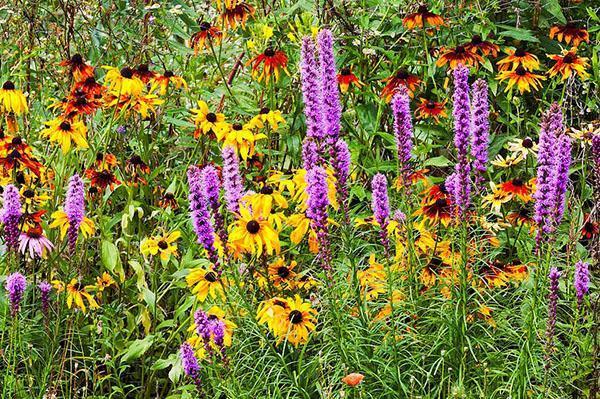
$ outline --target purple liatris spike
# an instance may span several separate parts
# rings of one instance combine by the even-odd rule
[[[407,187],[410,183],[411,164],[413,141],[413,132],[412,119],[410,109],[410,99],[408,89],[402,84],[395,95],[393,96],[391,104],[394,118],[394,131],[397,148],[397,153],[399,164],[399,171],[402,175],[404,183]]]
[[[194,314],[194,320],[197,334],[202,338],[206,350],[210,352],[212,349],[210,343],[213,342],[222,350],[224,346],[225,324],[217,317],[209,315],[199,308]]]
[[[348,222],[348,206],[347,202],[348,194],[348,187],[347,182],[350,174],[351,154],[347,144],[344,140],[339,138],[332,147],[334,155],[332,162],[336,179],[336,187],[339,201],[343,209],[346,222]]]
[[[194,228],[198,241],[205,249],[211,262],[217,267],[218,261],[218,256],[214,246],[214,229],[210,217],[208,200],[202,186],[201,170],[196,166],[190,166],[187,172],[189,190],[190,214]]]
[[[225,193],[225,197],[228,210],[233,213],[238,213],[239,209],[239,202],[243,195],[243,190],[242,179],[240,175],[239,164],[239,160],[235,148],[232,146],[225,146],[222,151],[223,165],[222,173],[223,179],[223,185]]]
[[[321,88],[321,95],[323,107],[323,117],[325,125],[325,130],[330,144],[335,144],[339,136],[342,109],[340,99],[333,46],[333,36],[331,31],[327,29],[322,29],[317,36],[318,49],[320,66]]]
[[[44,281],[40,283],[39,282],[38,287],[40,291],[40,296],[42,307],[42,311],[47,317],[50,304],[50,294],[52,287],[47,281]]]
[[[64,208],[69,224],[67,235],[69,250],[72,254],[75,250],[76,244],[79,232],[79,228],[85,217],[85,209],[84,186],[83,180],[81,178],[78,174],[74,174],[69,181],[65,202]]]
[[[556,320],[556,312],[558,300],[559,279],[561,275],[560,271],[555,267],[550,268],[549,278],[550,282],[548,300],[548,316],[546,332],[547,342],[547,355],[552,352],[553,344],[553,340],[555,328]]]
[[[306,121],[307,131],[306,135],[310,137],[325,139],[326,132],[323,126],[323,110],[321,90],[321,84],[319,74],[319,70],[315,56],[315,46],[313,40],[307,36],[302,39],[300,68],[301,78],[301,83],[304,105],[304,110]]]
[[[316,232],[319,245],[319,255],[321,259],[322,266],[326,269],[330,268],[329,260],[328,231],[327,220],[328,216],[327,207],[329,204],[328,194],[327,175],[326,171],[322,167],[316,166],[307,171],[306,175],[307,191],[308,195],[306,215],[311,221],[313,229]]]
[[[476,174],[476,184],[479,188],[483,179],[483,174],[487,170],[489,138],[489,113],[488,86],[485,80],[479,79],[472,84],[471,130],[471,152],[473,159],[473,167]]]
[[[590,278],[589,273],[589,264],[581,261],[578,261],[575,266],[574,281],[574,287],[575,287],[578,306],[581,307],[583,300],[589,289]]]
[[[454,82],[453,107],[454,129],[454,142],[457,153],[457,164],[455,165],[456,177],[454,181],[455,186],[454,195],[454,201],[458,212],[458,216],[463,218],[470,204],[471,181],[470,176],[470,164],[468,159],[470,139],[470,107],[468,77],[470,69],[460,64],[453,72]]]
[[[390,212],[390,208],[388,194],[387,179],[383,174],[379,173],[373,177],[371,184],[372,192],[372,210],[376,221],[378,222],[381,229],[380,232],[381,239],[388,256],[389,254],[389,244],[387,232],[387,228],[389,223]]]
[[[225,229],[223,216],[220,211],[220,201],[219,197],[220,191],[220,182],[218,173],[215,167],[211,165],[208,165],[203,168],[201,173],[203,190],[208,201],[209,207],[213,217],[215,229],[217,232],[224,246],[227,241],[227,233]]]
[[[21,208],[19,191],[14,185],[9,184],[4,188],[3,201],[3,205],[1,217],[4,227],[4,240],[8,249],[16,250],[19,240],[19,224],[21,216]]]
[[[569,170],[571,163],[571,152],[572,148],[571,139],[568,135],[564,134],[558,139],[557,146],[556,163],[555,167],[553,188],[554,186],[554,193],[553,197],[554,201],[552,223],[554,228],[558,227],[562,220],[564,212],[566,194],[569,177]]]
[[[302,148],[302,152],[303,168],[307,171],[311,169],[315,166],[319,166],[321,162],[321,158],[319,153],[319,149],[317,145],[314,140],[310,137],[306,137],[303,142]]]
[[[197,359],[195,355],[192,346],[188,342],[184,342],[180,348],[180,356],[182,363],[184,372],[196,385],[200,391],[201,386],[200,371],[200,367]]]
[[[20,304],[27,284],[25,277],[21,273],[15,272],[8,276],[5,282],[5,287],[8,293],[8,296],[11,308],[11,313],[14,317],[17,314],[20,308]]]

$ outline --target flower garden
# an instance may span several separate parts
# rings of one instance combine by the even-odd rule
[[[600,398],[600,297],[597,291],[600,254],[599,8],[578,0],[447,2],[304,0],[22,1],[0,7],[2,61],[0,67],[0,397],[4,398]]]

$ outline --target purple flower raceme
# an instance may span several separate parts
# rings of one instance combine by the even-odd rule
[[[556,161],[553,186],[554,190],[553,198],[554,202],[552,219],[553,227],[555,228],[559,226],[562,220],[564,214],[565,200],[569,175],[569,170],[571,163],[571,156],[572,148],[571,139],[568,135],[564,134],[558,139],[557,146]]]
[[[233,146],[227,146],[222,149],[223,167],[222,172],[223,180],[223,184],[227,206],[228,210],[233,213],[238,213],[239,209],[239,202],[243,195],[243,190],[242,179],[240,175],[239,164],[239,159],[237,155],[236,150]]]
[[[410,109],[410,99],[408,90],[405,86],[401,85],[396,93],[393,97],[391,103],[394,120],[394,131],[397,148],[397,154],[399,163],[399,167],[405,186],[409,188],[410,182],[411,163],[413,142],[413,132],[412,119]]]
[[[471,131],[471,153],[473,157],[473,168],[476,174],[475,183],[479,188],[483,180],[483,174],[487,170],[489,138],[489,113],[488,86],[486,80],[479,79],[472,84]]]
[[[330,269],[330,258],[328,238],[328,229],[327,220],[328,216],[327,207],[329,204],[328,194],[327,175],[326,170],[319,166],[316,166],[307,171],[306,175],[307,191],[308,195],[306,215],[311,220],[312,228],[316,232],[319,245],[319,255],[322,266],[326,270]]]
[[[85,217],[85,201],[84,184],[82,179],[78,174],[74,174],[69,181],[64,207],[64,208],[69,224],[67,232],[69,250],[72,254],[75,250],[80,226]]]
[[[4,226],[3,237],[8,249],[16,250],[19,240],[19,223],[21,216],[21,208],[19,191],[14,185],[9,184],[4,188],[3,201],[3,207],[1,217]]]
[[[14,317],[17,314],[20,308],[20,304],[27,284],[25,277],[21,273],[15,272],[8,276],[5,282],[5,287],[8,293],[8,296],[11,308],[11,313]]]
[[[304,105],[304,111],[306,120],[307,132],[307,136],[320,139],[326,138],[326,131],[323,127],[323,105],[321,89],[321,83],[319,77],[319,70],[317,62],[315,58],[315,46],[313,41],[308,35],[302,39],[300,68],[301,78],[301,83]]]
[[[320,156],[318,147],[316,143],[312,138],[307,136],[303,142],[302,148],[302,152],[303,168],[307,171],[311,169],[315,166],[319,166],[322,162],[322,160]]]
[[[220,211],[220,201],[219,197],[220,191],[220,182],[218,173],[215,167],[211,165],[208,165],[203,168],[201,173],[203,190],[208,201],[209,207],[213,217],[215,228],[223,244],[227,243],[227,233],[225,229],[224,220],[223,216]]]
[[[550,282],[548,300],[548,316],[546,332],[547,342],[547,351],[546,356],[548,358],[553,349],[553,339],[555,330],[556,318],[556,312],[558,300],[559,279],[561,275],[560,271],[555,267],[550,268],[549,278]]]
[[[583,300],[589,289],[590,278],[589,273],[589,264],[581,261],[578,261],[575,266],[574,281],[574,287],[575,287],[578,306],[579,308],[583,304]]]
[[[470,69],[460,64],[453,72],[454,82],[453,107],[454,129],[454,142],[457,153],[457,163],[455,166],[456,176],[455,181],[454,200],[457,210],[457,216],[463,219],[470,204],[471,183],[470,174],[471,167],[468,159],[470,139],[470,107],[468,77]]]
[[[389,243],[387,231],[390,215],[390,208],[388,195],[387,180],[384,174],[378,173],[373,178],[371,183],[372,193],[372,209],[375,220],[380,224],[380,236],[387,255],[389,255]]]
[[[594,134],[592,138],[592,156],[596,178],[598,179],[598,183],[600,183],[600,134]]]
[[[347,201],[348,195],[348,187],[347,182],[350,174],[351,154],[347,144],[344,140],[339,138],[332,147],[334,155],[332,159],[332,163],[336,180],[336,187],[339,201],[344,212],[344,217],[346,222],[349,223],[349,214]]]
[[[324,29],[319,32],[317,38],[320,68],[321,95],[323,110],[323,120],[325,124],[325,130],[330,145],[333,146],[338,140],[341,127],[340,125],[342,109],[338,85],[333,44],[333,36],[331,30]]]
[[[37,285],[39,289],[41,294],[40,297],[42,305],[42,311],[47,317],[49,309],[50,305],[50,293],[52,288],[51,284],[46,281],[43,281]]]
[[[184,342],[180,348],[180,356],[182,363],[184,372],[196,385],[199,391],[201,389],[200,368],[198,361],[195,355],[192,346],[188,342]]]
[[[215,344],[220,350],[222,355],[224,355],[224,346],[225,326],[224,322],[217,317],[208,314],[199,308],[194,314],[194,320],[197,334],[201,337],[208,352],[212,352],[211,342]]]
[[[200,169],[197,166],[191,165],[187,172],[189,191],[190,214],[196,235],[200,244],[202,244],[208,255],[209,260],[214,264],[214,267],[218,269],[218,255],[214,245],[214,230],[210,216],[209,209],[209,203],[202,185],[202,177]]]

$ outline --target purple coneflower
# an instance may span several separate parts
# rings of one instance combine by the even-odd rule
[[[180,348],[180,356],[182,363],[184,372],[189,378],[193,380],[196,385],[198,390],[201,389],[200,368],[198,361],[195,355],[192,346],[188,342],[184,342]]]
[[[393,96],[391,105],[394,119],[394,131],[397,148],[397,153],[399,164],[399,172],[401,173],[405,187],[409,187],[410,181],[411,164],[413,141],[413,132],[412,119],[410,109],[410,99],[407,88],[402,84],[395,95]]]
[[[316,232],[319,245],[319,255],[321,259],[322,266],[326,269],[330,269],[330,261],[328,241],[328,231],[327,220],[328,216],[327,207],[329,205],[327,179],[327,172],[321,167],[317,166],[307,171],[306,175],[307,191],[308,195],[306,215],[311,220],[313,229]]]
[[[454,199],[457,209],[458,216],[463,218],[470,204],[471,181],[470,176],[470,164],[468,158],[470,138],[470,107],[468,77],[470,69],[460,64],[453,72],[454,82],[453,107],[454,129],[454,142],[457,152],[457,163],[455,166],[456,175],[455,182]]]
[[[387,230],[390,214],[390,208],[388,195],[387,180],[383,174],[379,173],[373,177],[371,184],[372,192],[372,209],[375,219],[378,223],[381,229],[380,232],[381,239],[387,255],[389,255],[389,244]]]
[[[42,312],[46,315],[48,315],[48,311],[50,306],[50,293],[52,288],[51,284],[46,281],[43,281],[37,285],[40,291],[41,295],[40,295],[42,306]]]
[[[82,179],[78,174],[74,174],[69,181],[64,208],[66,214],[69,221],[69,226],[67,231],[67,235],[69,250],[72,254],[75,251],[79,228],[84,219],[85,215],[84,184]]]
[[[21,233],[19,240],[19,251],[23,254],[28,253],[32,259],[38,258],[42,258],[55,247],[53,244],[48,238],[44,236],[42,228],[39,226],[27,229],[29,230],[25,233]]]
[[[211,262],[217,267],[218,263],[218,257],[217,252],[214,246],[214,230],[208,208],[209,204],[202,186],[201,171],[197,166],[191,165],[187,172],[189,190],[190,214],[194,228],[198,241],[205,249]]]
[[[222,171],[223,181],[223,185],[225,193],[225,198],[228,210],[233,213],[238,213],[239,209],[239,202],[243,195],[243,190],[242,179],[240,175],[239,164],[239,159],[237,155],[236,150],[233,146],[227,146],[222,149],[223,166]]]
[[[476,173],[475,183],[479,188],[483,180],[483,175],[487,169],[489,138],[489,116],[488,85],[484,79],[479,79],[473,83],[472,88],[471,129],[472,134],[471,139],[471,153],[473,157],[473,166]]]
[[[18,313],[25,289],[27,285],[26,279],[21,273],[15,272],[8,276],[5,282],[5,287],[8,293],[9,300],[11,307],[11,313],[14,317]]]
[[[19,223],[21,216],[21,212],[20,195],[18,190],[13,184],[8,184],[4,189],[3,199],[2,220],[4,224],[4,240],[9,250],[12,249],[16,250],[18,245],[19,235]]]
[[[575,266],[574,281],[574,285],[576,292],[578,307],[581,307],[583,300],[589,289],[589,284],[590,280],[589,273],[589,264],[581,261],[578,261]]]
[[[308,35],[302,39],[300,68],[301,76],[301,84],[305,109],[304,108],[307,130],[307,136],[322,139],[326,137],[326,131],[323,127],[323,116],[322,97],[320,89],[321,85],[318,66],[315,57],[315,46],[313,41]]]
[[[331,31],[327,29],[322,29],[317,36],[319,58],[320,66],[321,94],[323,110],[323,118],[325,125],[325,129],[330,145],[334,145],[337,141],[339,137],[342,108],[339,97],[339,92],[333,46],[333,36]]]
[[[555,267],[551,267],[549,275],[550,283],[548,299],[548,316],[546,333],[547,341],[547,357],[552,352],[553,348],[553,340],[555,328],[556,320],[556,313],[558,298],[559,279],[561,275],[560,271]]]

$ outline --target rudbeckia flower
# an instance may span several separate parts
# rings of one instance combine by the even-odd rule
[[[268,264],[268,273],[269,279],[273,286],[278,288],[283,286],[287,288],[292,288],[294,285],[294,281],[296,277],[296,272],[295,274],[294,269],[297,265],[297,261],[292,261],[287,264],[283,258],[278,258],[275,262]]]
[[[149,237],[144,238],[140,244],[141,253],[146,256],[150,255],[153,256],[159,254],[161,260],[166,261],[173,255],[177,254],[177,241],[182,234],[178,231],[172,231],[174,232],[164,234],[160,236],[153,237],[147,238]]]
[[[201,22],[200,25],[200,31],[196,32],[190,39],[190,45],[194,50],[195,56],[204,49],[210,49],[211,44],[214,46],[219,44],[223,36],[223,34],[219,28],[215,26],[213,26],[208,22]]]
[[[88,99],[100,99],[107,88],[97,82],[94,76],[90,76],[85,79],[79,81],[74,84],[72,91],[72,93],[84,93]]]
[[[523,154],[519,153],[515,153],[504,157],[500,154],[490,163],[493,165],[504,168],[508,168],[516,165],[520,163],[524,158]]]
[[[416,114],[417,118],[421,119],[432,118],[438,123],[440,117],[447,117],[445,109],[446,99],[442,102],[437,102],[424,98],[420,98],[420,103],[416,110]]]
[[[376,299],[382,294],[386,292],[388,286],[386,270],[382,264],[376,261],[375,254],[370,254],[369,261],[369,267],[363,270],[357,271],[356,276],[361,289],[361,297],[368,301]]]
[[[494,213],[499,214],[501,208],[503,204],[508,202],[512,199],[513,195],[507,192],[500,189],[492,182],[490,182],[492,192],[486,195],[482,199],[482,206],[489,206]]]
[[[316,329],[316,318],[317,312],[311,306],[310,302],[304,302],[298,294],[293,298],[287,298],[288,307],[282,315],[282,322],[279,329],[276,333],[279,337],[279,342],[286,340],[295,346],[306,343],[310,332]]]
[[[262,53],[249,60],[245,65],[252,65],[252,76],[260,82],[264,79],[268,83],[271,79],[273,75],[276,83],[279,79],[281,69],[287,73],[287,65],[288,59],[286,55],[283,51],[274,49],[269,47]]]
[[[508,56],[498,61],[497,64],[500,71],[505,71],[514,70],[521,67],[528,71],[531,71],[539,69],[539,61],[537,57],[533,54],[528,52],[521,48],[515,49],[517,50],[509,49],[504,50],[508,55]]]
[[[556,40],[560,41],[564,41],[567,45],[571,45],[576,47],[582,42],[589,43],[589,35],[588,31],[584,28],[579,28],[573,23],[567,23],[565,26],[555,25],[550,28],[549,37],[553,40],[556,36]]]
[[[26,99],[22,91],[16,88],[12,81],[5,81],[0,90],[0,112],[5,113],[12,113],[18,116],[24,113],[28,113],[28,108]]]
[[[447,198],[439,198],[433,202],[428,204],[423,205],[413,214],[422,216],[429,222],[434,225],[440,222],[445,226],[448,226],[452,219],[452,212],[453,212],[451,199]]]
[[[248,124],[244,125],[238,123],[234,123],[224,136],[224,146],[234,146],[243,160],[245,160],[255,154],[255,142],[258,140],[267,138],[267,135],[261,133],[253,134],[251,130],[252,126]],[[220,133],[224,133],[223,129]]]
[[[337,76],[338,83],[340,87],[341,93],[346,93],[352,84],[358,87],[365,86],[352,71],[352,68],[348,67],[345,67],[340,70],[340,72]]]
[[[128,117],[131,113],[131,111],[135,111],[143,118],[148,118],[150,114],[154,114],[156,106],[160,105],[165,102],[154,94],[137,95],[125,94],[118,97],[111,94],[107,97],[106,104],[107,107],[117,107],[122,115]]]
[[[474,35],[469,43],[464,45],[465,50],[473,52],[479,52],[483,56],[488,56],[490,55],[495,58],[498,54],[499,46],[488,41],[482,40],[481,36],[477,35]]]
[[[251,119],[249,123],[252,127],[263,128],[267,123],[273,131],[277,131],[280,123],[285,123],[285,120],[279,110],[272,110],[267,107],[262,107],[258,114]]]
[[[64,67],[68,67],[71,75],[72,75],[75,82],[79,82],[84,80],[94,75],[94,67],[86,63],[81,54],[74,54],[70,59],[64,60],[59,63],[59,65]]]
[[[74,143],[77,148],[81,148],[88,149],[88,144],[86,138],[87,129],[83,121],[69,120],[59,117],[44,124],[48,127],[41,131],[40,136],[47,138],[53,142],[58,142],[62,149],[63,153],[67,153],[71,148],[71,143]]]
[[[137,96],[141,95],[144,89],[144,84],[140,78],[135,75],[135,71],[129,67],[125,67],[119,70],[117,67],[103,66],[107,71],[104,79],[110,91],[111,91],[117,96],[128,95]]]
[[[409,93],[412,97],[412,94],[421,81],[419,77],[410,73],[404,69],[400,69],[393,75],[383,80],[386,85],[382,91],[381,96],[383,98],[388,102],[390,101],[393,96],[397,91],[401,85],[405,86],[409,91]]]
[[[195,268],[190,271],[186,278],[187,285],[192,289],[192,293],[196,295],[199,301],[204,302],[209,295],[213,300],[218,298],[225,300],[224,288],[228,285],[227,280],[218,274],[216,271],[202,268]]]
[[[57,210],[50,216],[55,220],[48,226],[51,228],[60,228],[60,235],[61,239],[64,239],[68,229],[70,223],[66,213],[62,210]],[[85,216],[82,222],[79,227],[79,229],[85,238],[89,237],[94,234],[95,230],[94,224],[92,220],[86,217]]]
[[[39,177],[41,174],[42,164],[36,160],[33,156],[31,148],[20,136],[10,137],[12,136],[7,136],[0,140],[0,166],[2,166],[4,172],[12,172],[15,170],[22,170],[22,168],[27,168],[35,175]]]
[[[548,76],[553,77],[558,74],[561,74],[563,81],[569,78],[572,74],[576,73],[581,79],[585,79],[589,77],[589,73],[585,71],[588,66],[588,58],[577,56],[575,48],[569,51],[563,50],[562,55],[546,55],[551,59],[555,61],[555,63],[548,71]]]
[[[85,313],[86,313],[87,309],[85,304],[84,299],[86,299],[91,309],[95,309],[100,308],[98,304],[91,294],[87,292],[86,287],[82,284],[74,277],[66,287],[67,295],[67,305],[70,310],[73,304],[73,303]]]
[[[180,76],[175,75],[172,71],[166,70],[163,75],[158,75],[150,80],[151,85],[150,92],[154,92],[158,89],[159,95],[163,96],[166,94],[169,84],[171,84],[177,89],[183,88],[187,90],[187,84],[184,79]]]
[[[145,63],[138,65],[138,66],[133,72],[134,76],[138,77],[141,81],[145,84],[149,83],[151,80],[157,76],[157,74],[149,69],[149,65]]]
[[[268,254],[279,253],[280,249],[280,243],[278,233],[272,226],[269,220],[269,214],[262,214],[262,208],[252,209],[246,206],[240,206],[239,212],[240,212],[238,220],[233,224],[231,233],[229,237],[233,244],[239,246],[243,252],[256,254],[260,257],[265,249]]]
[[[289,310],[289,306],[288,302],[285,298],[275,297],[260,303],[258,309],[256,318],[259,324],[267,324],[267,326],[275,335],[282,329],[285,322],[285,318]]]
[[[441,16],[431,12],[426,5],[420,5],[417,12],[407,15],[403,20],[403,24],[405,28],[411,30],[415,28],[422,28],[427,25],[429,26],[436,27],[444,25],[444,20]]]
[[[581,240],[590,240],[600,233],[600,226],[593,221],[590,214],[586,214],[584,217],[584,222],[581,228]]]
[[[536,155],[538,150],[538,145],[529,137],[525,137],[527,138],[521,139],[517,138],[508,143],[508,150],[514,154],[520,156],[524,158],[529,154]]]
[[[510,91],[514,85],[516,86],[521,94],[531,91],[531,89],[537,90],[542,87],[541,81],[546,79],[545,77],[529,71],[522,66],[518,66],[515,70],[500,72],[497,78],[502,82],[508,79],[508,83],[505,92]]]
[[[225,0],[223,10],[220,1],[217,2],[218,9],[223,11],[220,16],[221,21],[226,29],[235,29],[238,24],[244,27],[248,18],[254,14],[255,10],[253,6],[241,0]]]
[[[459,65],[472,66],[476,66],[483,61],[482,57],[478,54],[474,52],[466,50],[465,46],[460,45],[454,48],[442,48],[442,52],[439,58],[436,63],[436,66],[441,67],[448,63],[451,69],[455,69]]]
[[[195,115],[194,122],[196,126],[196,129],[194,133],[194,137],[197,138],[201,135],[203,135],[211,133],[218,137],[224,137],[224,130],[227,130],[227,125],[225,122],[225,116],[221,113],[215,113],[210,111],[206,102],[199,100],[197,103],[199,108],[189,110]]]
[[[511,196],[516,196],[521,199],[524,203],[531,201],[532,189],[527,182],[519,178],[516,178],[509,181],[499,184],[499,190]]]

